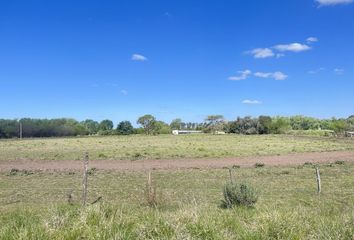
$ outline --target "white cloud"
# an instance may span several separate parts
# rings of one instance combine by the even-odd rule
[[[354,0],[315,0],[319,5],[320,6],[331,6],[341,4],[349,4],[353,2]]]
[[[254,75],[254,76],[262,78],[272,78],[276,80],[285,80],[289,76],[279,71],[275,71],[277,72],[256,72]]]
[[[341,75],[344,73],[344,69],[335,68],[334,71],[336,74]]]
[[[148,60],[145,56],[138,54],[133,54],[131,58],[131,60],[136,61],[147,61]]]
[[[121,94],[125,96],[128,95],[128,91],[123,89],[123,90],[120,91]]]
[[[257,77],[263,78],[267,78],[271,77],[273,73],[258,72],[257,71],[254,75]]]
[[[247,69],[247,70],[242,71],[238,71],[239,75],[237,76],[231,76],[227,79],[234,81],[244,80],[247,79],[252,72],[251,71]]]
[[[250,51],[247,52],[255,57],[253,58],[264,58],[273,57],[275,55],[273,51],[269,48],[258,48],[254,49]]]
[[[247,100],[243,100],[242,103],[245,104],[262,104],[262,102],[257,100],[251,100],[245,99]]]
[[[308,71],[309,74],[316,74],[320,72],[325,70],[326,69],[322,67],[314,70],[312,70]]]
[[[291,51],[292,52],[297,52],[306,51],[311,49],[311,47],[305,44],[297,43],[292,43],[290,44],[280,44],[273,47],[275,49],[281,52]]]
[[[276,45],[272,47],[262,48],[256,48],[252,50],[246,52],[246,54],[251,54],[254,58],[259,59],[268,58],[273,57],[280,58],[285,56],[285,52],[298,52],[307,51],[311,49],[311,46],[307,45],[308,44],[311,44],[318,41],[318,38],[314,37],[310,37],[306,39],[306,40],[307,44],[304,44],[300,43],[280,44]]]
[[[310,37],[306,39],[307,43],[309,43],[309,44],[314,42],[318,42],[318,38],[314,37]]]
[[[273,78],[276,80],[284,80],[289,77],[288,76],[288,75],[285,74],[281,72],[278,71],[273,73]]]

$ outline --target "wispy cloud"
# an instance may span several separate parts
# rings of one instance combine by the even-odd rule
[[[242,103],[245,104],[262,104],[262,102],[258,100],[253,100],[245,99],[247,100],[243,100]]]
[[[128,91],[123,89],[120,91],[121,94],[125,96],[128,95]]]
[[[318,38],[314,37],[309,37],[305,40],[307,44],[303,43],[296,43],[298,42],[287,44],[279,44],[272,47],[260,48],[256,48],[249,51],[246,51],[245,53],[253,56],[254,58],[259,59],[275,57],[278,58],[285,56],[285,52],[301,52],[310,50],[313,47],[309,46],[309,45],[318,41]]]
[[[326,69],[322,67],[320,68],[308,71],[309,74],[316,74],[320,72],[325,70]]]
[[[353,2],[354,0],[315,0],[319,5],[320,6],[332,6],[342,4],[349,4]]]
[[[305,44],[297,43],[293,43],[289,44],[280,44],[273,47],[275,49],[281,52],[287,52],[285,51],[295,52],[299,52],[306,51],[311,49],[311,47]]]
[[[133,54],[131,58],[131,60],[136,61],[147,61],[148,60],[147,57],[144,56],[140,54]]]
[[[250,70],[247,69],[243,71],[238,71],[238,74],[240,75],[234,76],[230,76],[228,79],[232,81],[238,81],[247,79],[252,73]]]
[[[258,72],[254,73],[254,76],[262,78],[272,78],[276,80],[285,80],[289,76],[279,71],[275,71],[277,72]]]
[[[250,51],[245,52],[254,56],[254,58],[266,58],[273,57],[275,55],[272,49],[268,48],[257,48]]]
[[[344,69],[336,68],[334,69],[334,73],[338,75],[342,75],[344,73]]]
[[[306,42],[309,44],[316,42],[318,42],[318,38],[314,37],[310,37],[306,39]]]

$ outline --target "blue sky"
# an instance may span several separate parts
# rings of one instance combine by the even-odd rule
[[[293,115],[300,114],[323,118],[332,117],[346,117],[354,113],[354,47],[354,2],[350,0],[251,0],[245,1],[237,0],[213,1],[209,0],[141,1],[130,0],[110,1],[78,1],[1,0],[0,5],[0,118],[16,118],[27,117],[42,118],[71,117],[81,120],[88,118],[99,120],[107,118],[115,121],[128,120],[135,122],[138,117],[148,112],[167,122],[179,116],[186,121],[202,121],[207,114],[222,114],[230,120],[238,116],[279,115]]]

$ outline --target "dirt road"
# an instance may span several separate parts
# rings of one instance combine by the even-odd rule
[[[136,171],[150,169],[180,169],[203,168],[215,168],[230,167],[234,165],[238,165],[243,167],[252,166],[256,163],[263,163],[266,165],[277,166],[296,165],[300,165],[306,162],[319,163],[325,163],[334,162],[338,160],[354,162],[354,151],[336,151],[334,152],[324,152],[302,153],[274,156],[259,156],[232,158],[210,159],[176,159],[154,160],[137,160],[133,161],[127,160],[90,160],[89,167],[94,167],[101,170]],[[40,160],[24,160],[10,161],[4,161],[0,162],[0,171],[8,171],[14,168],[18,169],[37,170],[56,170],[60,171],[69,170],[82,170],[82,162],[77,160],[46,161]]]

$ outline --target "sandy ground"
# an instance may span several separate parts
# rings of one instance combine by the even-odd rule
[[[256,163],[263,163],[266,165],[275,166],[298,165],[304,164],[305,162],[318,163],[327,163],[334,162],[338,160],[354,162],[354,151],[336,151],[334,152],[324,152],[302,153],[274,156],[259,156],[211,159],[183,159],[137,160],[133,161],[129,160],[90,160],[89,167],[103,170],[132,171],[137,171],[149,169],[172,169],[213,168],[217,168],[230,167],[234,165],[238,165],[244,167],[252,166]],[[40,160],[25,160],[9,161],[0,161],[0,171],[8,171],[14,168],[18,169],[37,170],[52,170],[56,171],[75,170],[80,170],[84,167],[82,161],[74,160],[46,161]]]

